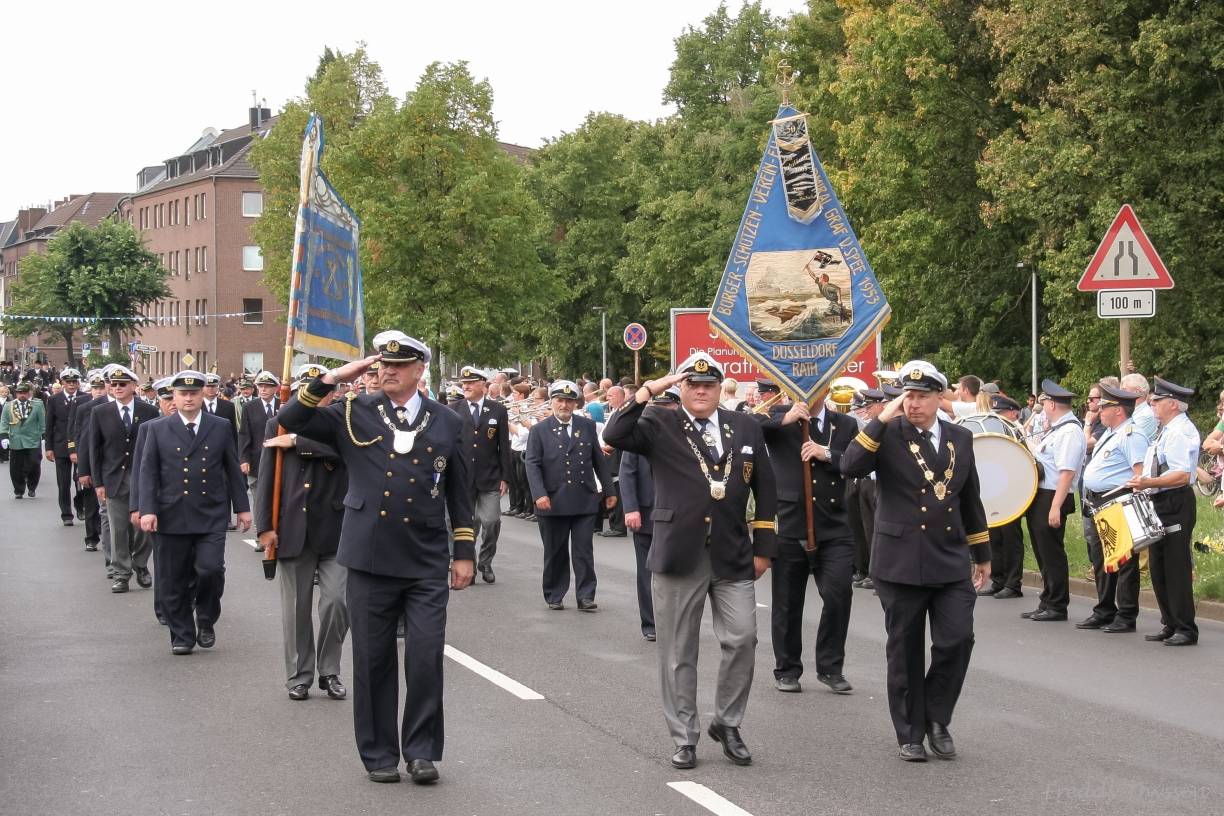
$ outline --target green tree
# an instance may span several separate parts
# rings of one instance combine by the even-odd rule
[[[12,311],[16,313],[93,318],[82,322],[35,320],[5,322],[5,333],[22,334],[41,332],[63,337],[67,345],[69,364],[78,365],[74,343],[75,333],[84,328],[97,336],[106,336],[116,355],[123,349],[121,334],[137,334],[144,323],[142,307],[173,294],[166,283],[167,272],[159,263],[156,255],[145,248],[138,233],[129,223],[106,219],[95,228],[74,222],[47,241],[45,252],[26,256],[21,263],[21,274],[14,286]]]

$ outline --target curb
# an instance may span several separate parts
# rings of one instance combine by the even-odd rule
[[[1196,617],[1224,622],[1224,602],[1208,600],[1195,600]],[[1072,577],[1068,580],[1071,595],[1095,600],[1097,596],[1095,583],[1082,578]],[[1158,613],[1159,609],[1154,592],[1149,589],[1140,589],[1140,605],[1142,609]],[[1043,587],[1040,572],[1024,570],[1024,587],[1039,591]]]

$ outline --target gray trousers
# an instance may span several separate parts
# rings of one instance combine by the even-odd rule
[[[697,684],[697,663],[702,619],[706,597],[710,597],[714,632],[722,649],[715,699],[714,723],[739,728],[743,718],[753,678],[757,642],[755,584],[752,580],[727,580],[712,577],[708,557],[704,557],[697,569],[686,575],[652,574],[651,581],[664,712],[670,733],[676,745],[696,745],[700,732],[696,700]]]
[[[112,551],[111,537],[108,506],[108,502],[99,502],[98,508],[100,527],[100,541],[106,564],[108,570],[111,561]]]
[[[473,495],[474,534],[481,542],[477,560],[477,570],[491,568],[491,564],[497,550],[497,545],[501,527],[501,498],[498,490],[488,492],[478,492]]]
[[[132,577],[134,567],[147,568],[152,546],[149,535],[130,522],[129,495],[113,496],[107,495],[106,510],[109,521],[111,540],[110,563],[116,579]]]
[[[339,675],[343,642],[349,630],[349,620],[346,598],[347,570],[331,556],[320,558],[316,553],[306,550],[300,556],[278,560],[287,689],[300,684],[313,685],[317,666],[319,676]],[[317,646],[313,624],[313,579],[316,568],[319,575],[319,628]]]
[[[258,462],[251,470],[251,472],[246,478],[251,510],[253,518],[258,518],[258,511],[256,506],[257,484],[258,481],[256,473],[258,469]]]

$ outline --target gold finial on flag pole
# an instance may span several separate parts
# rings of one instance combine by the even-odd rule
[[[790,105],[789,97],[789,93],[795,84],[795,80],[794,73],[788,60],[783,59],[779,61],[777,68],[777,83],[781,92],[781,105]]]

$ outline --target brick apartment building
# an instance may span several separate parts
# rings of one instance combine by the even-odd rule
[[[20,210],[14,220],[0,223],[0,300],[7,312],[12,307],[12,286],[19,274],[19,263],[28,255],[44,251],[47,243],[58,231],[73,223],[79,222],[92,227],[114,214],[127,193],[74,194],[56,202],[49,207],[33,207]],[[52,344],[47,337],[13,337],[0,333],[0,358],[23,362],[48,361],[60,366],[67,360],[66,344],[61,340]],[[34,355],[25,354],[24,350],[32,347],[38,349]]]
[[[157,254],[168,271],[172,297],[148,306],[149,324],[141,330],[140,343],[158,350],[136,358],[138,372],[157,378],[185,368],[184,358],[190,353],[194,369],[215,370],[223,376],[268,368],[279,373],[284,333],[282,305],[262,284],[263,257],[249,230],[263,210],[263,188],[247,157],[255,139],[260,138],[275,121],[267,108],[251,108],[246,125],[219,132],[209,127],[184,153],[139,171],[137,192],[121,204],[121,214],[140,231],[149,250]]]

